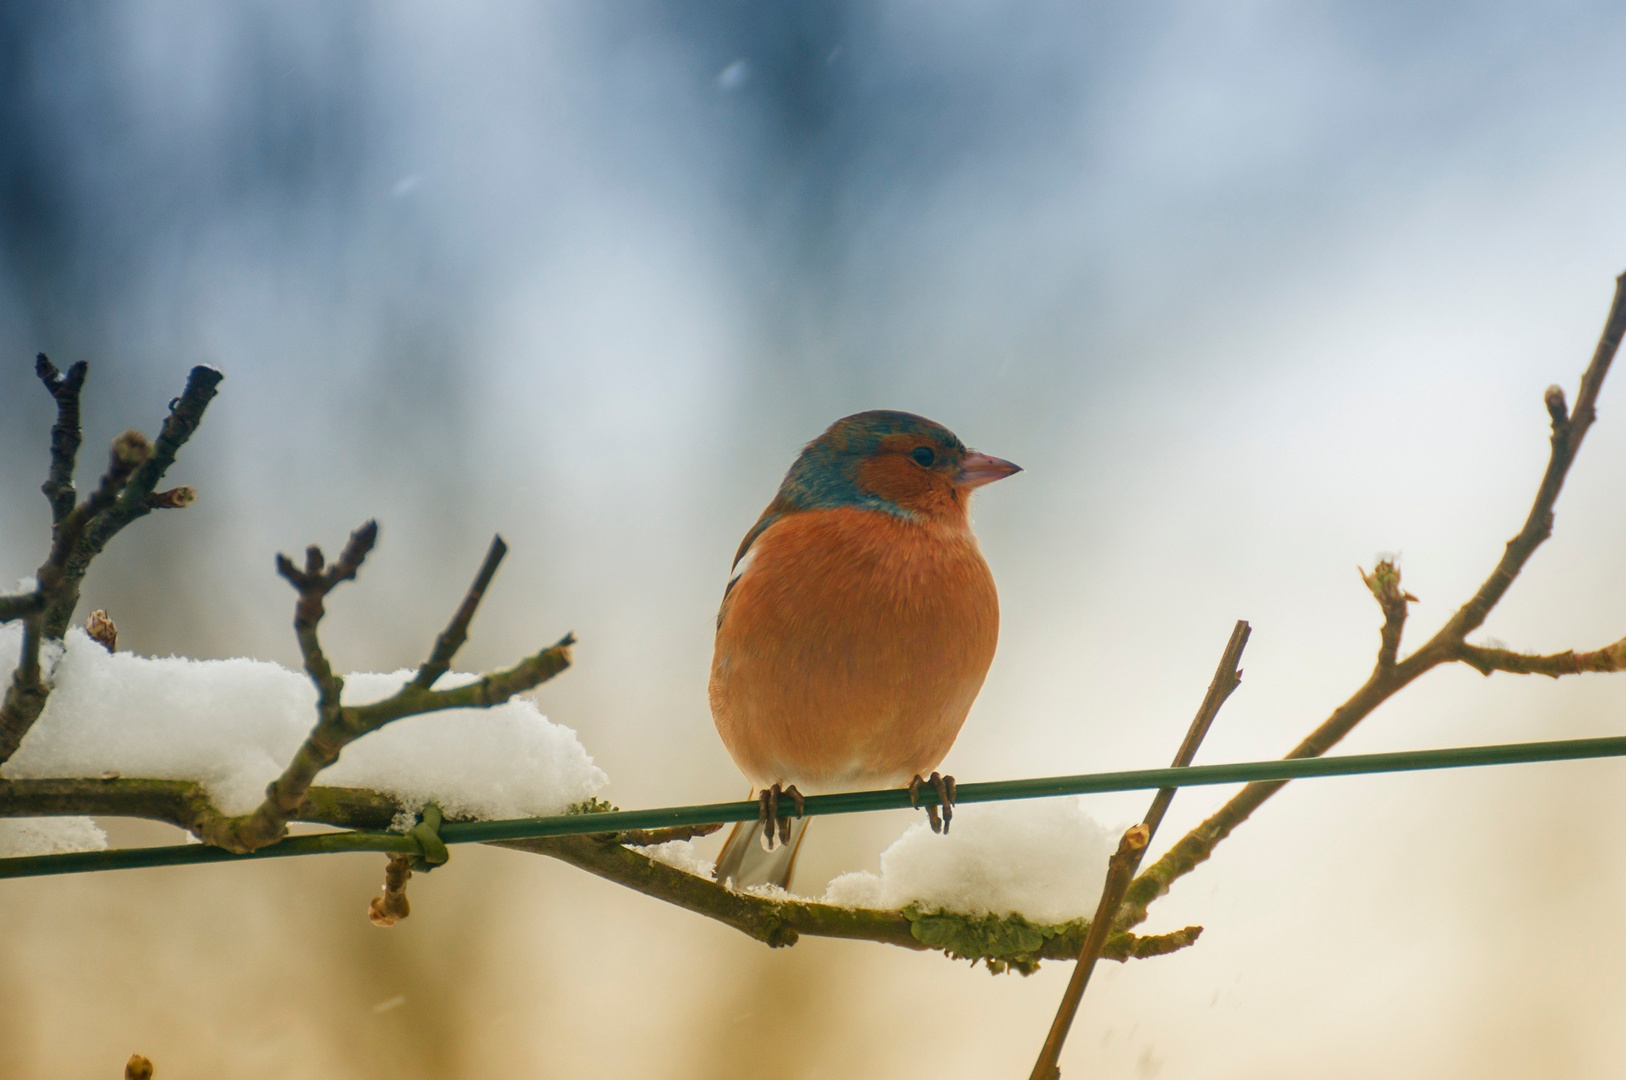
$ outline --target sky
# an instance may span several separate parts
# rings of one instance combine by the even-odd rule
[[[575,630],[577,665],[536,695],[543,712],[578,731],[626,808],[736,797],[746,786],[713,732],[704,696],[713,617],[734,549],[800,447],[837,416],[877,406],[921,412],[1027,471],[976,495],[973,520],[1002,595],[1001,651],[947,766],[963,781],[1160,765],[1173,754],[1237,617],[1253,623],[1243,679],[1199,760],[1279,756],[1361,682],[1376,650],[1379,617],[1354,568],[1396,553],[1417,604],[1409,640],[1420,640],[1473,592],[1523,518],[1546,458],[1545,386],[1575,387],[1626,259],[1619,5],[873,3],[153,3],[0,4],[0,573],[21,578],[43,559],[49,515],[39,494],[51,415],[31,357],[91,361],[85,460],[126,426],[153,431],[193,363],[225,371],[221,394],[172,474],[201,500],[123,534],[91,571],[84,606],[109,609],[127,649],[296,662],[289,597],[271,558],[379,518],[381,546],[323,626],[340,667],[384,671],[419,660],[498,531],[512,548],[462,659],[491,668]],[[360,917],[382,868],[358,857],[7,883],[0,946],[0,1074],[106,1075],[139,1049],[168,1077],[602,1075],[835,1077],[921,1069],[941,1078],[1024,1074],[1058,1001],[1068,965],[1005,978],[875,945],[810,941],[776,952],[653,901],[516,852],[460,851],[452,867],[413,886],[414,917],[385,933]],[[1191,951],[1098,974],[1061,1064],[1068,1076],[1613,1076],[1626,954],[1618,765],[1602,762],[1294,784],[1153,911],[1151,927],[1207,926]],[[1626,430],[1612,384],[1558,510],[1556,532],[1485,629],[1517,649],[1594,648],[1625,633]],[[1367,720],[1346,746],[1362,751],[1619,733],[1624,689],[1605,675],[1552,683],[1450,670],[1433,673]],[[874,864],[907,817],[818,824],[801,885]],[[1227,793],[1180,795],[1155,847],[1171,842]],[[1103,822],[1137,818],[1140,798],[1092,801]],[[169,841],[174,831],[115,825],[114,839]]]

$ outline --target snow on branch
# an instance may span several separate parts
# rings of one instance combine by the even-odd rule
[[[238,852],[251,851],[281,839],[318,774],[336,762],[345,746],[401,718],[447,709],[496,707],[550,679],[569,667],[572,634],[514,666],[453,688],[437,690],[431,687],[447,672],[450,662],[467,637],[467,627],[507,547],[496,537],[476,579],[452,620],[415,676],[387,698],[360,706],[342,703],[343,679],[335,675],[322,650],[317,633],[326,595],[340,583],[354,579],[377,538],[377,522],[368,521],[351,535],[339,559],[329,567],[317,546],[308,547],[303,571],[284,555],[278,555],[277,568],[299,593],[294,624],[307,672],[318,691],[317,723],[280,776],[268,787],[265,799],[252,813],[238,818],[212,820],[202,834],[204,841]]]

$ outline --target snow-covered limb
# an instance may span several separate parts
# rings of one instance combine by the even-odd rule
[[[173,401],[156,444],[130,430],[113,440],[109,465],[94,493],[77,504],[72,472],[81,440],[79,399],[88,366],[81,360],[64,375],[41,353],[35,371],[58,405],[58,416],[52,431],[51,464],[42,490],[52,506],[53,536],[48,558],[38,571],[31,592],[0,598],[0,622],[22,618],[24,626],[17,666],[0,707],[0,764],[11,757],[42,711],[51,690],[40,665],[42,647],[63,640],[79,597],[79,586],[92,560],[119,530],[158,507],[185,505],[190,499],[149,501],[158,482],[197,426],[222,377],[217,370],[201,366],[192,369],[184,392]]]
[[[0,779],[0,818],[82,815],[139,818],[172,824],[201,838],[213,824],[225,818],[203,783],[188,780],[113,777],[101,778],[64,778]],[[355,829],[374,830],[387,829],[412,808],[396,796],[363,788],[317,786],[309,788],[291,820]]]
[[[711,880],[708,868],[683,839],[707,831],[706,827],[503,842],[501,846],[557,858],[613,882],[717,920],[773,947],[793,944],[801,934],[872,941],[987,963],[990,970],[1032,972],[1043,959],[1075,959],[1090,924],[1079,916],[1100,881],[1109,833],[1084,815],[1076,799],[984,805],[960,817],[952,837],[933,836],[923,823],[912,827],[882,856],[881,876],[856,872],[835,880],[823,900],[734,892]],[[45,779],[0,781],[0,815],[88,814],[140,817],[172,823],[195,832],[219,814],[201,783],[120,777],[115,779]],[[294,820],[359,829],[385,829],[413,808],[395,795],[360,788],[311,787]],[[1168,934],[1144,936],[1115,931],[1106,942],[1104,958],[1120,960],[1161,956],[1195,943],[1202,928],[1187,927]],[[675,851],[639,847],[654,843]]]
[[[606,838],[587,835],[501,842],[497,845],[555,857],[603,878],[718,921],[773,947],[791,946],[803,935],[872,941],[917,950],[941,950],[951,957],[986,963],[992,972],[1014,969],[1026,973],[1036,969],[1040,960],[1075,958],[1090,924],[1081,918],[1058,925],[1040,925],[1018,915],[948,913],[911,906],[898,911],[846,906],[778,894],[767,896],[731,890],[709,879],[666,864]],[[1169,934],[1142,936],[1114,930],[1102,956],[1119,961],[1163,955],[1193,945],[1203,928],[1187,927]]]

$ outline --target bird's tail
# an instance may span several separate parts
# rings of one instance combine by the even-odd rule
[[[718,856],[714,873],[715,879],[738,890],[754,885],[769,884],[787,889],[810,818],[799,817],[790,819],[790,836],[788,842],[777,844],[771,852],[762,843],[763,826],[760,821],[739,822],[734,826]]]

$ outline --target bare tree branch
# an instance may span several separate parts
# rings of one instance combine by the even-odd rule
[[[915,912],[840,907],[817,902],[742,893],[659,862],[626,847],[585,835],[501,842],[496,845],[550,856],[626,887],[721,922],[773,947],[791,946],[803,935],[873,941],[920,951],[941,949],[958,958],[989,962],[991,970],[1003,970],[1007,964],[1028,972],[1042,959],[1061,960],[1075,957],[1090,925],[1080,919],[1049,935],[1018,917],[985,919],[990,932],[977,934],[976,920]],[[1103,957],[1119,961],[1163,955],[1194,944],[1202,928],[1188,927],[1174,933],[1149,937],[1114,931],[1106,944]],[[937,940],[931,930],[934,919],[947,919],[959,933]],[[1027,938],[1018,944],[1007,944],[1020,937]]]
[[[1552,423],[1549,461],[1522,529],[1507,545],[1496,567],[1476,592],[1429,641],[1403,660],[1395,660],[1406,595],[1400,588],[1399,570],[1381,563],[1373,575],[1384,574],[1375,591],[1386,618],[1378,662],[1364,684],[1288,754],[1288,758],[1317,757],[1327,752],[1372,711],[1419,676],[1445,662],[1489,659],[1485,651],[1465,644],[1466,635],[1479,628],[1537,548],[1550,536],[1553,525],[1553,508],[1584,437],[1595,418],[1596,399],[1626,330],[1626,273],[1618,277],[1610,311],[1591,360],[1582,377],[1573,413],[1565,408],[1562,390],[1550,387],[1543,399]],[[1134,926],[1144,919],[1147,906],[1213,853],[1213,848],[1286,784],[1284,780],[1249,783],[1221,809],[1191,831],[1134,881],[1129,889],[1130,920],[1120,916],[1120,925]]]
[[[950,914],[844,908],[787,897],[770,898],[735,892],[712,881],[670,867],[624,845],[657,843],[712,831],[710,826],[599,834],[504,842],[495,845],[557,858],[610,881],[721,922],[773,947],[793,944],[801,934],[874,941],[917,950],[940,949],[960,958],[988,962],[995,971],[1010,965],[1026,972],[1043,959],[1061,960],[1075,957],[1089,927],[1082,919],[1057,928],[1036,926],[1017,916],[968,918]],[[115,778],[81,779],[0,780],[0,817],[75,815],[135,817],[170,823],[200,835],[225,818],[215,809],[202,785],[191,781]],[[390,795],[363,789],[312,786],[290,820],[353,829],[387,829],[405,808]],[[1202,927],[1188,927],[1168,934],[1144,936],[1113,930],[1102,956],[1117,961],[1160,956],[1195,944]]]
[[[1460,643],[1457,658],[1487,676],[1496,671],[1520,674],[1538,674],[1556,678],[1565,675],[1585,673],[1606,673],[1626,670],[1626,637],[1600,649],[1578,653],[1572,650],[1546,655],[1523,654],[1499,648],[1493,648]]]
[[[48,591],[44,628],[47,638],[60,639],[70,624],[79,593],[79,585],[91,562],[120,530],[153,510],[146,501],[174,461],[176,454],[196,430],[223,377],[219,371],[202,365],[192,368],[182,394],[171,402],[170,411],[150,451],[122,484],[108,494],[116,496],[83,523],[82,532],[62,555],[61,587]]]
[[[35,364],[37,373],[58,404],[58,418],[52,432],[51,465],[43,489],[53,509],[53,537],[47,561],[36,571],[34,592],[0,599],[0,620],[24,619],[24,631],[20,656],[0,709],[0,764],[9,759],[44,708],[50,689],[42,677],[40,659],[43,642],[63,639],[78,601],[80,584],[92,560],[122,527],[153,509],[145,501],[197,425],[222,376],[218,371],[202,366],[192,369],[184,393],[174,401],[157,444],[151,444],[140,432],[127,431],[112,442],[109,465],[96,490],[76,506],[72,475],[80,442],[79,401],[87,366],[76,362],[64,376],[42,353]]]
[[[79,815],[130,817],[170,823],[201,837],[208,827],[225,817],[215,808],[204,786],[194,781],[113,777],[85,778],[0,779],[0,817]],[[365,789],[319,786],[310,788],[290,819],[350,829],[387,830],[405,808],[393,797]]]
[[[406,885],[412,875],[411,856],[396,854],[388,858],[383,893],[370,902],[368,912],[370,922],[381,927],[390,927],[410,915],[410,907],[406,894]]]
[[[59,416],[51,431],[51,463],[47,479],[41,489],[51,505],[54,524],[61,522],[73,508],[76,500],[73,475],[77,452],[81,443],[80,398],[88,366],[84,360],[71,365],[66,375],[59,371],[43,352],[36,357],[36,373],[57,404]]]
[[[0,595],[0,624],[42,612],[44,605],[44,598],[38,591],[28,593]]]
[[[447,628],[437,639],[430,656],[421,667],[410,685],[419,690],[429,690],[449,668],[452,660],[465,642],[469,625],[507,550],[506,544],[499,535],[493,539],[476,578]]]

